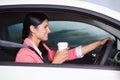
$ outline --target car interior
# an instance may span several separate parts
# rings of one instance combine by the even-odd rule
[[[101,65],[99,64],[103,65],[118,66],[120,66],[120,53],[119,49],[117,49],[118,42],[120,38],[116,36],[117,33],[114,34],[112,28],[113,30],[113,26],[119,26],[118,24],[114,23],[113,23],[111,18],[108,17],[108,18],[105,17],[105,20],[103,17],[105,16],[100,17],[98,17],[91,13],[91,14],[81,12],[67,11],[57,11],[51,10],[53,11],[41,11],[44,12],[49,18],[51,23],[53,22],[52,26],[53,24],[54,26],[54,22],[58,21],[72,23],[77,22],[83,23],[94,26],[98,28],[107,32],[112,35],[112,37],[115,41],[113,45],[111,42],[105,43],[107,44],[103,47],[100,47],[96,49],[88,54],[84,56],[84,58],[74,60],[70,61],[67,61],[63,64],[80,64]],[[21,44],[22,42],[21,36],[22,24],[23,19],[26,14],[32,11],[25,11],[27,12],[22,11],[14,12],[16,11],[11,12],[10,11],[6,12],[0,13],[0,40],[3,40],[17,43]],[[0,46],[0,62],[13,62],[15,61],[15,57],[19,48],[13,48],[9,46],[11,45],[6,45],[6,47]],[[78,46],[81,44],[83,45],[85,45],[93,41],[101,39],[99,38],[91,37],[93,38],[87,37],[85,38],[86,40],[81,39],[81,41],[85,42],[82,44],[82,42],[78,44],[79,43],[75,43],[80,40],[80,38],[77,37],[78,34],[74,34],[74,35],[75,39],[72,40],[78,39],[76,41],[70,42],[70,40],[71,38],[67,40],[68,39],[64,40],[66,38],[63,38],[63,34],[62,33],[60,38],[62,38],[61,41],[67,41],[72,45],[70,45],[71,47],[69,48],[73,48]],[[51,39],[46,43],[52,48],[54,49],[58,49],[57,48],[56,44],[61,40],[56,41],[52,38],[57,36],[55,35],[53,34],[56,34],[58,33],[56,32],[57,33],[53,32],[55,33],[51,33],[49,38]],[[73,27],[69,27],[68,29],[71,28],[69,31],[71,30],[72,32],[72,28],[75,28],[76,25],[73,25]],[[54,44],[52,47],[50,43],[52,43]],[[110,21],[106,20],[109,19],[112,21]],[[108,36],[109,35],[105,35],[104,37]],[[36,10],[34,10],[38,12],[40,11]],[[100,53],[104,53],[102,54],[100,56]],[[105,26],[106,26],[106,28],[102,27]],[[61,24],[59,22],[57,23]],[[105,57],[105,58],[102,57],[106,56]],[[74,44],[72,43],[75,42]],[[67,28],[66,26],[65,28]],[[116,29],[118,29],[117,27]],[[89,34],[88,32],[87,34]],[[116,55],[117,53],[117,57]],[[102,62],[103,60],[103,64]],[[16,25],[17,24],[19,25]],[[120,28],[119,29],[120,31]],[[104,54],[105,53],[107,54]],[[76,35],[76,37],[75,36]]]

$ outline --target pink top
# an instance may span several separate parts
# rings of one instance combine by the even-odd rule
[[[21,48],[17,54],[15,62],[20,62],[33,63],[44,63],[40,57],[33,51],[28,48]],[[48,51],[48,55],[50,61],[51,60],[52,61],[56,52],[55,50],[51,50],[45,43],[43,44],[44,46]],[[73,59],[78,58],[76,54],[76,48],[71,49],[69,51],[69,55],[68,60],[72,60]],[[27,37],[24,41],[24,44],[29,46],[33,47],[33,45]]]

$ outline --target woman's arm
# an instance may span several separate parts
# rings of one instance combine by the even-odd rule
[[[111,38],[107,37],[109,38],[105,38],[103,39],[92,43],[81,47],[82,54],[84,55],[98,47],[105,44],[108,40],[111,40]]]

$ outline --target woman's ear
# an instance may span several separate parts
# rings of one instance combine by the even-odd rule
[[[32,24],[30,27],[30,30],[31,32],[35,32],[35,28]]]

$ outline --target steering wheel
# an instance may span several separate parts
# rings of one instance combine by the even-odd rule
[[[107,60],[108,57],[112,48],[113,42],[110,40],[108,40],[103,46],[99,52],[100,53],[96,54],[96,57],[94,63],[96,65],[102,65],[100,66],[104,65]]]

